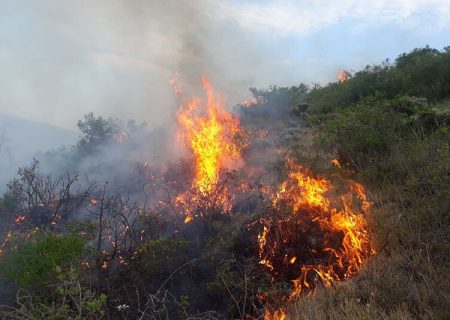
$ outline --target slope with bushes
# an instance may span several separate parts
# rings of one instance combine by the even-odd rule
[[[176,194],[192,181],[193,168],[187,159],[165,163],[163,170],[140,159],[143,140],[156,144],[162,136],[144,132],[145,124],[128,123],[123,139],[120,123],[89,114],[79,124],[82,135],[77,145],[65,152],[56,151],[45,158],[62,166],[50,174],[44,173],[38,160],[20,169],[17,178],[10,182],[0,202],[0,217],[10,229],[5,229],[0,247],[0,301],[0,319],[234,319],[263,318],[268,307],[278,308],[293,289],[287,278],[278,282],[259,264],[258,247],[262,219],[271,213],[264,180],[258,176],[249,179],[250,169],[228,171],[220,185],[221,189],[244,183],[248,192],[237,195],[238,204],[232,214],[223,214],[220,207],[208,207],[187,225],[171,201],[171,192]],[[303,84],[288,88],[272,87],[267,90],[252,89],[255,98],[251,103],[237,106],[242,124],[254,134],[254,140],[244,156],[255,172],[269,172],[269,180],[275,184],[287,174],[282,158],[286,149],[304,167],[329,177],[345,174],[365,186],[374,208],[367,218],[377,251],[355,277],[326,288],[317,283],[316,290],[282,306],[290,319],[446,319],[450,318],[450,129],[450,50],[440,51],[426,47],[401,55],[395,62],[367,67],[346,81],[310,89]],[[120,171],[124,154],[130,159]],[[104,174],[114,172],[114,176],[104,180]],[[314,234],[305,240],[316,240]],[[298,233],[294,225],[292,235]]]
[[[450,186],[450,50],[439,51],[426,47],[399,56],[394,64],[384,64],[365,68],[346,82],[330,84],[322,88],[314,88],[309,95],[310,110],[300,121],[314,133],[310,148],[323,151],[323,159],[336,158],[344,168],[352,171],[355,178],[366,185],[375,204],[375,210],[371,218],[373,232],[378,242],[378,254],[359,276],[331,290],[325,290],[298,302],[292,310],[293,318],[304,319],[406,319],[449,319],[450,312]],[[299,151],[305,162],[311,157],[307,153]]]

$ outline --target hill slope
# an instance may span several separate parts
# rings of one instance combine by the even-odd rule
[[[67,145],[74,144],[77,140],[77,133],[69,130],[45,123],[35,122],[9,115],[4,114],[0,114],[0,191],[3,191],[5,185],[15,174],[19,166],[29,163],[34,155],[40,151],[44,152],[48,150],[57,148],[63,145]]]

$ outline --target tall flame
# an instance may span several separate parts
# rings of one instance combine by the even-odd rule
[[[201,101],[197,98],[192,99],[187,105],[178,112],[177,119],[183,130],[188,147],[194,154],[196,166],[196,175],[194,183],[196,188],[203,193],[208,193],[214,188],[218,180],[220,170],[228,159],[239,159],[241,149],[234,139],[237,133],[241,132],[238,119],[225,110],[214,94],[210,82],[206,77],[202,77],[203,86],[207,96],[206,115],[196,115],[195,113],[199,108]]]
[[[198,98],[191,99],[177,114],[177,118],[185,143],[194,156],[195,164],[195,176],[192,186],[195,189],[203,196],[208,195],[216,191],[219,178],[220,170],[227,166],[231,162],[240,159],[240,155],[245,143],[243,139],[243,131],[240,126],[239,120],[230,113],[226,111],[220,99],[216,96],[208,79],[203,76],[202,83],[207,97],[205,109],[201,113],[201,100]],[[179,196],[178,200],[184,198]]]

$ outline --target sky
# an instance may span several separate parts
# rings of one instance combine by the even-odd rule
[[[0,0],[0,112],[34,121],[45,122],[75,131],[77,121],[90,111],[98,115],[143,121],[157,127],[171,120],[178,105],[169,81],[177,74],[186,94],[200,95],[200,76],[205,73],[230,106],[249,97],[248,87],[265,88],[271,85],[324,84],[335,81],[339,69],[356,71],[368,64],[379,63],[387,58],[393,60],[400,54],[425,45],[440,49],[450,45],[450,0],[346,0],[332,1],[276,0],[270,1],[196,0]]]

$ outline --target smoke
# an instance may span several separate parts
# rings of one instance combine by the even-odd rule
[[[171,138],[176,132],[175,112],[180,104],[169,82],[177,73],[183,92],[188,96],[203,96],[200,75],[207,74],[217,92],[223,92],[227,106],[231,107],[250,97],[248,87],[265,88],[272,84],[283,86],[302,82],[335,80],[336,72],[345,66],[348,60],[367,63],[368,48],[376,47],[378,53],[384,50],[381,41],[388,40],[390,52],[401,53],[391,44],[397,42],[393,37],[367,37],[365,33],[349,32],[348,26],[333,27],[341,20],[359,17],[358,21],[367,16],[362,7],[350,14],[339,6],[296,5],[292,2],[277,1],[273,3],[251,1],[243,3],[221,0],[178,1],[118,0],[19,0],[0,3],[0,112],[49,123],[76,130],[76,123],[88,113],[127,120],[147,121],[149,130],[158,129],[160,137],[150,139],[144,134],[141,145],[131,158],[129,152],[108,155],[108,159],[127,157],[125,163],[132,163],[131,159],[145,161],[155,152],[158,156],[173,159],[176,155]],[[19,134],[30,140],[38,136],[25,130]],[[378,62],[387,57],[383,51],[373,62]],[[351,41],[361,44],[352,54]],[[49,143],[57,147],[57,139],[49,139]],[[159,143],[154,148],[151,143],[164,140],[163,147]],[[375,44],[368,44],[367,38],[378,40]],[[411,7],[414,13],[425,5]],[[329,32],[321,32],[325,27],[330,27]],[[401,12],[410,10],[402,5]],[[414,16],[411,12],[404,19]],[[352,6],[347,0],[346,7]]]
[[[111,167],[117,176],[125,179],[136,162],[154,162],[157,157],[161,163],[174,158],[173,137],[176,131],[175,112],[179,107],[179,102],[169,82],[177,72],[186,95],[202,95],[200,74],[208,74],[218,80],[216,84],[225,90],[230,83],[225,76],[218,53],[222,54],[221,41],[209,1],[105,1],[65,1],[40,0],[5,3],[0,4],[0,37],[12,41],[0,41],[0,64],[2,71],[0,78],[0,111],[58,125],[76,130],[76,122],[91,111],[106,118],[132,119],[148,122],[145,132],[136,133],[133,139],[139,140],[132,146],[109,145],[80,161],[69,161],[71,151],[63,152],[59,151],[38,157],[45,171],[62,172],[69,169],[92,174],[102,180],[111,179]],[[2,125],[2,132],[17,139],[33,141],[40,135],[27,130],[5,131]],[[47,137],[49,145],[56,149],[60,143],[57,138]],[[14,173],[24,163],[16,163],[10,174]],[[244,92],[247,87],[239,85]]]
[[[413,30],[422,26],[416,13],[424,8],[425,2],[416,5],[376,6],[376,18],[361,6],[351,10],[354,2],[346,1],[345,6],[337,5],[298,3],[287,1],[238,2],[229,0],[170,1],[78,0],[22,0],[18,1],[3,1],[0,6],[0,112],[54,124],[75,130],[76,122],[89,112],[126,119],[132,118],[146,121],[151,125],[168,124],[177,105],[168,81],[177,72],[188,94],[199,94],[199,77],[203,73],[208,75],[218,91],[223,92],[230,107],[249,97],[248,87],[265,88],[272,84],[289,85],[313,81],[323,82],[334,80],[338,69],[357,69],[366,63],[374,63],[408,49],[427,44],[439,47],[447,24],[435,26],[432,32],[418,36]],[[394,22],[396,32],[369,28],[372,24],[385,26]],[[365,32],[354,31],[351,22],[367,21]],[[445,21],[445,10],[441,10],[438,21]],[[384,13],[401,12],[393,17]],[[366,39],[378,39],[375,44]],[[395,44],[401,43],[402,49]],[[438,10],[431,10],[435,15]]]
[[[237,38],[238,26],[219,21],[216,3],[209,1],[124,1],[120,0],[66,1],[43,0],[3,3],[0,15],[0,37],[12,41],[3,41],[0,45],[2,73],[0,77],[0,111],[35,120],[48,122],[74,130],[76,122],[89,112],[93,111],[106,117],[112,116],[122,119],[142,119],[153,125],[165,124],[173,118],[173,112],[178,106],[168,81],[178,72],[188,94],[199,94],[200,74],[206,74],[211,77],[215,86],[230,98],[229,105],[235,104],[248,95],[247,90],[261,74],[257,66],[265,64],[258,57],[259,47],[249,34],[242,32]]]

